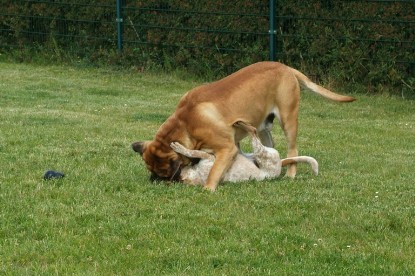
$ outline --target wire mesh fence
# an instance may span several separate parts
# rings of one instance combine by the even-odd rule
[[[268,19],[267,2],[252,9],[252,4],[236,7],[226,1],[219,4],[207,4],[202,1],[195,1],[190,4],[181,2],[176,5],[171,4],[147,3],[125,5],[123,10],[124,28],[124,49],[134,49],[138,51],[142,51],[142,55],[146,55],[148,49],[152,48],[153,58],[162,62],[192,66],[192,63],[203,63],[207,64],[213,61],[219,65],[220,70],[228,71],[227,67],[240,67],[248,62],[266,59],[268,50],[267,46],[268,32],[267,25]],[[138,48],[137,45],[141,45],[146,48]]]
[[[161,64],[166,67],[185,67],[202,73],[207,67],[215,73],[226,74],[250,63],[269,59],[270,46],[270,2],[262,1],[255,3],[246,0],[232,1],[185,1],[181,0],[161,1],[115,1],[97,0],[88,2],[79,0],[45,1],[3,1],[0,16],[0,47],[1,51],[45,52],[52,58],[60,59],[68,57],[93,61],[105,59],[111,62],[145,67],[150,64]],[[328,71],[335,68],[337,76],[343,81],[366,81],[368,86],[387,82],[413,90],[415,83],[415,2],[411,0],[377,0],[344,1],[313,0],[309,1],[277,1],[275,7],[275,24],[276,48],[271,50],[277,59],[301,69],[308,68],[315,73],[316,77],[327,75]],[[117,14],[117,2],[121,3]]]
[[[0,47],[4,49],[35,49],[41,51],[49,51],[55,54],[61,52],[69,51],[74,54],[83,56],[91,53],[91,49],[101,48],[105,48],[109,49],[115,46],[114,39],[116,32],[114,28],[114,11],[115,5],[97,4],[92,1],[88,4],[84,4],[72,2],[40,1],[21,1],[18,4],[10,3],[2,5],[6,7],[0,11],[0,30],[1,34]]]

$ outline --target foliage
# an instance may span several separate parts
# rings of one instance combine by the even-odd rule
[[[45,61],[67,61],[80,63],[103,64],[129,67],[167,69],[184,68],[194,74],[211,78],[226,75],[248,64],[268,59],[268,4],[242,0],[236,1],[190,1],[176,0],[166,1],[146,0],[124,1],[123,12],[123,31],[124,48],[122,54],[117,53],[115,4],[102,0],[89,1],[73,0],[56,2],[40,1],[5,2],[0,17],[0,48],[6,53],[15,55],[20,60],[33,60],[33,51]],[[314,78],[346,89],[380,93],[390,91],[405,98],[415,98],[415,12],[412,1],[370,1],[315,0],[311,1],[277,1],[277,57],[281,61],[306,72]]]
[[[393,87],[398,93],[408,92],[410,96],[415,97],[414,77],[415,73],[415,30],[414,26],[415,12],[412,1],[388,1],[338,1],[313,1],[291,4],[284,3],[279,6],[280,13],[286,16],[280,19],[281,35],[284,59],[290,64],[302,64],[307,68],[311,67],[313,73],[320,77],[329,76],[338,83],[360,83],[365,85],[367,90],[373,92],[381,90],[382,86]]]

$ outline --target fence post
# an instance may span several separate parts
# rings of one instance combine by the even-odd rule
[[[269,51],[270,51],[269,57],[271,61],[275,61],[276,59],[276,26],[275,22],[276,10],[276,0],[269,0],[269,35],[270,47]]]
[[[118,52],[121,52],[123,48],[123,41],[122,37],[123,31],[123,27],[122,8],[122,0],[116,0],[116,13],[117,31],[117,46]]]

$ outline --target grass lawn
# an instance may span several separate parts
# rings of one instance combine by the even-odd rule
[[[313,156],[319,161],[320,175],[314,176],[307,165],[300,164],[296,180],[283,179],[220,185],[216,193],[205,192],[201,188],[150,182],[143,162],[129,147],[133,141],[151,139],[161,124],[174,109],[182,94],[199,83],[176,74],[155,74],[104,69],[80,69],[62,66],[42,66],[0,63],[0,274],[11,275],[63,274],[100,275],[267,275],[414,275],[415,269],[415,102],[391,97],[357,95],[359,101],[348,104],[333,103],[307,92],[302,92],[299,140],[300,154]],[[61,171],[67,175],[61,180],[43,181],[43,173],[50,169]],[[286,152],[286,144],[278,126],[272,131],[282,157]]]

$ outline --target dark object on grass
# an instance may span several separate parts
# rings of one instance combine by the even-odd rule
[[[44,180],[57,179],[63,178],[65,176],[64,173],[58,172],[59,171],[48,170],[44,175]]]

